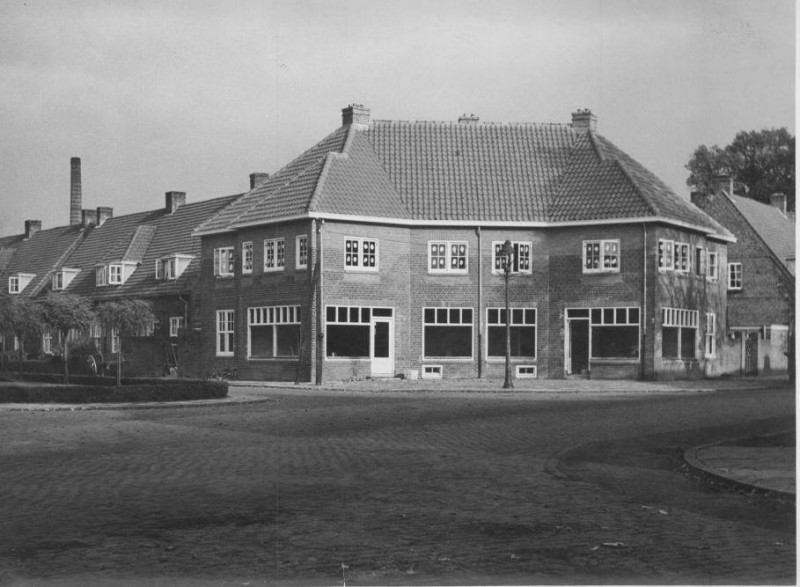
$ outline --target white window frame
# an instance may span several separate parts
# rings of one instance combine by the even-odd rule
[[[42,331],[42,352],[45,354],[52,354],[52,333],[50,327],[45,326]]]
[[[515,253],[512,258],[512,267],[511,274],[532,274],[531,260],[532,246],[532,241],[510,241]],[[502,259],[500,252],[506,241],[492,241],[492,274],[504,274]],[[526,268],[519,270],[521,257],[525,258],[524,264]],[[520,249],[522,249],[524,254],[520,255]]]
[[[215,341],[216,356],[234,356],[235,324],[235,313],[233,309],[216,310],[215,317],[215,321],[216,343]]]
[[[697,360],[697,339],[699,328],[699,311],[685,309],[664,307],[662,309],[662,354],[661,359],[666,361],[677,360],[685,361],[688,360]],[[663,357],[663,327],[671,327],[678,328],[677,343],[677,357]],[[683,328],[690,328],[695,330],[695,338],[693,343],[695,351],[695,358],[682,358],[682,332]]]
[[[428,242],[428,274],[467,274],[469,270],[469,243],[465,241],[432,240]],[[464,268],[452,267],[453,260],[464,257]],[[441,258],[444,264],[443,267],[432,268],[432,263],[435,258]],[[442,248],[443,255],[439,254],[438,248]],[[456,247],[455,256],[452,248]],[[460,249],[463,245],[463,256]]]
[[[119,352],[120,344],[120,340],[118,327],[112,326],[111,330],[110,339],[110,352],[115,353]]]
[[[475,312],[474,308],[468,307],[423,307],[422,312],[422,344],[423,360],[435,360],[460,362],[473,361],[475,354],[474,327],[475,329]],[[426,327],[429,326],[444,325],[450,325],[463,327],[468,325],[470,329],[470,352],[469,356],[449,356],[425,355],[425,349]],[[470,310],[472,318],[471,322],[466,325],[463,321],[463,315],[465,310]],[[459,322],[450,322],[450,311],[458,311],[459,315]],[[434,310],[434,322],[426,322],[426,311]],[[442,322],[439,321],[439,311],[445,310],[446,321]]]
[[[728,290],[738,291],[742,290],[743,280],[742,263],[738,262],[728,263]]]
[[[15,295],[20,293],[20,280],[19,276],[14,275],[9,277],[8,290],[9,294]]]
[[[673,240],[665,239],[658,239],[657,260],[658,270],[661,272],[674,270],[675,248],[675,243]]]
[[[538,337],[539,333],[538,322],[538,312],[536,308],[530,307],[522,308],[511,308],[511,329],[532,326],[535,328],[534,350],[534,356],[512,356],[511,359],[517,361],[537,362],[538,353]],[[485,346],[484,353],[487,361],[500,361],[504,360],[505,354],[501,355],[489,355],[489,328],[505,328],[504,314],[505,312],[505,307],[487,307],[485,317]],[[497,312],[498,323],[490,322],[490,312]],[[527,317],[525,313],[533,311],[533,322],[526,322]],[[522,320],[520,320],[520,311]]]
[[[674,258],[674,272],[685,274],[690,274],[692,265],[691,260],[690,251],[691,249],[688,243],[675,241],[673,250]],[[683,261],[685,261],[685,268],[680,267]]]
[[[296,360],[297,355],[277,355],[278,343],[278,325],[300,325],[300,305],[285,305],[283,306],[274,306],[252,307],[248,308],[247,355],[248,360],[283,359],[289,359]],[[272,357],[252,357],[251,332],[251,326],[272,326]]]
[[[582,244],[582,272],[585,274],[608,273],[619,273],[621,268],[621,239],[591,239],[589,240],[584,240]],[[599,246],[599,264],[598,268],[587,268],[587,245],[595,245]],[[611,262],[608,267],[606,260],[608,256],[604,254],[607,245],[616,246],[616,266]]]
[[[707,276],[708,272],[707,266],[708,262],[708,253],[706,249],[697,245],[695,248],[695,255],[694,264],[695,274],[699,277],[703,277]]]
[[[365,237],[349,237],[345,236],[343,240],[343,256],[344,270],[350,272],[375,272],[379,271],[379,240],[375,238]],[[374,266],[364,266],[362,258],[362,250],[365,243],[370,243],[374,244],[374,252],[369,252],[370,256],[374,256]],[[352,243],[355,243],[357,252],[352,252]],[[351,245],[351,251],[348,253],[348,245]]]
[[[589,360],[593,362],[612,361],[639,361],[642,353],[641,343],[642,319],[641,308],[637,306],[623,306],[619,307],[588,307],[589,333]],[[636,356],[604,357],[595,355],[596,348],[593,342],[595,328],[616,327],[631,327],[635,325],[638,329],[636,352]]]
[[[710,281],[717,281],[719,277],[719,259],[718,252],[709,250],[707,256],[707,279]]]
[[[286,251],[285,242],[285,238],[281,238],[265,239],[263,243],[264,258],[263,269],[264,273],[283,271],[285,267],[285,255]]]
[[[295,243],[295,269],[300,270],[307,269],[308,265],[309,252],[308,241],[308,236],[304,234],[296,236]]]
[[[108,285],[121,285],[123,282],[123,268],[121,264],[108,264],[108,279],[107,281]]]
[[[214,248],[214,275],[218,277],[232,277],[234,273],[235,260],[234,247],[230,246],[223,247]]]
[[[107,265],[100,265],[95,267],[96,277],[96,287],[103,287],[108,285]]]
[[[712,312],[706,312],[706,320],[704,330],[704,349],[706,358],[712,358],[716,356],[716,315]]]
[[[184,327],[185,322],[185,318],[182,316],[170,316],[169,329],[169,337],[174,338],[178,337],[179,329]]]
[[[242,243],[242,274],[253,274],[254,258],[254,250],[252,241],[247,241]]]

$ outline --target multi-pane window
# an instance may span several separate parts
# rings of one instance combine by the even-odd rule
[[[378,270],[378,241],[374,239],[357,238],[347,237],[344,241],[344,260],[346,269],[356,269],[374,271]]]
[[[20,292],[19,281],[20,281],[18,276],[9,276],[9,283],[8,288],[9,294],[17,294]]]
[[[332,358],[368,358],[370,354],[370,330],[373,317],[390,317],[394,314],[392,308],[353,306],[326,306],[326,334],[325,338],[326,350],[326,356]]]
[[[429,241],[429,261],[428,268],[430,273],[466,273],[468,269],[468,243],[457,241]]]
[[[184,316],[171,316],[169,326],[169,336],[173,338],[177,337],[180,329],[184,327]]]
[[[52,333],[49,327],[44,327],[42,334],[42,352],[45,354],[52,354]]]
[[[222,247],[214,249],[214,275],[224,277],[233,276],[234,272],[234,247]]]
[[[673,270],[674,268],[674,242],[670,240],[659,239],[658,244],[658,267],[660,271]]]
[[[512,242],[513,253],[511,261],[511,273],[531,273],[531,242]],[[503,273],[506,261],[502,251],[503,251],[504,242],[495,241],[492,243],[493,249],[493,272],[498,273]]]
[[[742,263],[728,263],[728,290],[742,290]]]
[[[678,272],[688,273],[690,270],[690,257],[689,253],[690,249],[689,245],[686,243],[674,242],[674,270]]]
[[[510,329],[511,349],[511,357],[536,358],[536,309],[524,308],[512,308],[511,313]],[[506,348],[506,310],[502,308],[487,308],[487,356],[493,358],[505,356]]]
[[[111,347],[110,352],[115,353],[119,352],[120,345],[120,341],[119,330],[117,327],[111,327]]]
[[[696,342],[699,312],[695,310],[668,308],[662,308],[662,359],[696,359]]]
[[[253,272],[254,259],[253,254],[253,241],[242,242],[242,273],[249,274]]]
[[[298,357],[299,353],[301,332],[300,327],[300,306],[295,306],[248,307],[248,358]]]
[[[613,239],[611,240],[595,240],[583,242],[583,273],[608,272],[619,272],[620,268],[620,239]]]
[[[473,308],[423,308],[423,338],[424,358],[472,358],[472,348]]]
[[[638,307],[616,307],[612,308],[591,308],[590,313],[591,337],[591,358],[598,359],[621,358],[633,359],[639,357],[639,338],[640,311]]]
[[[276,239],[268,239],[264,241],[264,271],[283,271],[285,264],[285,239],[281,238]]]
[[[695,261],[694,265],[695,269],[695,274],[700,277],[703,277],[707,275],[707,254],[705,249],[701,247],[695,247]]]
[[[108,283],[113,285],[122,284],[123,280],[122,265],[114,264],[108,265]]]
[[[707,260],[707,279],[714,281],[718,279],[719,274],[718,259],[718,253],[709,250]]]
[[[234,310],[218,310],[216,313],[216,354],[219,356],[233,356],[234,331],[235,326],[234,319]]]
[[[296,269],[306,269],[308,265],[308,239],[307,235],[301,235],[296,237],[295,256],[295,265]]]
[[[704,329],[705,337],[704,335],[705,343],[705,357],[714,357],[716,349],[715,343],[716,327],[716,315],[710,312],[706,314],[705,331]]]

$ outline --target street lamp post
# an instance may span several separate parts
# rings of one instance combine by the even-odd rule
[[[511,331],[510,327],[511,321],[511,314],[509,304],[509,281],[512,269],[513,253],[514,255],[513,246],[510,240],[506,240],[503,245],[501,251],[501,256],[503,260],[503,274],[505,282],[505,326],[506,334],[505,357],[505,375],[503,389],[510,389],[514,387],[512,378],[510,356],[511,358]]]

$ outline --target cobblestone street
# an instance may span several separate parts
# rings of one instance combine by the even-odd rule
[[[392,395],[268,390],[260,403],[146,409],[66,411],[0,411],[0,537],[0,583],[119,584],[325,584],[746,583],[795,584],[795,530],[793,505],[731,492],[710,493],[681,471],[681,451],[696,445],[794,428],[794,389],[651,395],[541,399],[483,394],[438,397],[434,394]]]

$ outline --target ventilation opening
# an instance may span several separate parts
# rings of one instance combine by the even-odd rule
[[[424,365],[422,369],[422,379],[442,379],[442,365]]]
[[[521,379],[530,378],[537,378],[537,366],[533,365],[518,365],[516,368],[516,377]]]

